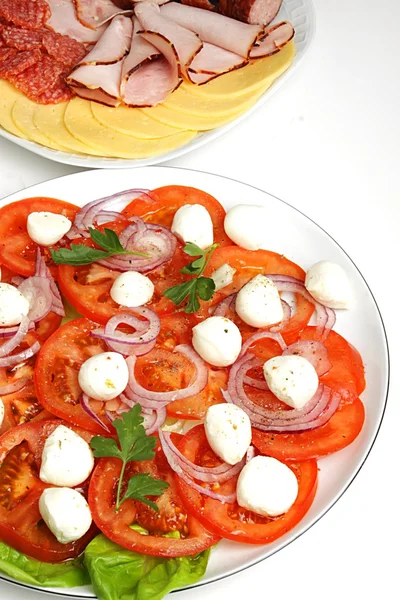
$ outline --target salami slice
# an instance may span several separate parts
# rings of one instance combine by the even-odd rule
[[[42,55],[40,59],[34,64],[12,79],[11,83],[29,98],[34,101],[52,87],[54,86],[63,70],[63,66],[48,55]]]
[[[39,29],[45,26],[46,21],[50,18],[51,14],[49,6],[45,0],[0,0],[0,16],[10,22],[28,29]]]
[[[43,30],[33,30],[12,26],[3,26],[1,33],[3,39],[8,46],[22,51],[42,48],[42,44]]]
[[[0,78],[4,78],[11,81],[14,77],[18,77],[21,73],[34,67],[41,58],[41,54],[39,50],[31,50],[27,51],[21,52],[16,51],[16,54],[10,56],[5,60],[1,61],[0,68]]]
[[[15,57],[18,53],[18,51],[14,48],[10,48],[3,46],[4,47],[0,47],[0,78],[2,77],[1,73],[2,71],[3,65],[6,61],[12,57]]]
[[[56,59],[59,62],[70,69],[80,62],[88,53],[84,44],[68,36],[62,35],[52,31],[48,30],[44,32],[43,39],[43,44],[49,55]]]
[[[60,76],[58,80],[55,85],[39,96],[34,100],[40,104],[55,104],[69,101],[73,96],[71,89],[67,85],[64,80],[63,76]]]

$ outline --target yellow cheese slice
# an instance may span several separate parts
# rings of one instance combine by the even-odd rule
[[[104,127],[94,116],[89,103],[78,97],[70,101],[65,113],[64,122],[71,134],[82,142],[112,157],[137,159],[156,156],[177,148],[187,143],[197,135],[197,131],[183,131],[167,137],[151,140],[142,139],[123,134],[108,127]]]
[[[124,106],[120,106],[116,108],[109,107],[92,101],[91,106],[94,117],[103,125],[121,133],[139,138],[148,139],[155,139],[169,136],[175,134],[183,128],[178,127],[172,127],[155,120],[137,109]]]
[[[10,133],[22,138],[28,138],[16,126],[12,118],[12,109],[17,99],[25,96],[13,86],[5,80],[0,80],[0,126]]]
[[[22,97],[18,98],[14,104],[12,110],[12,118],[16,126],[22,133],[26,137],[30,140],[47,147],[57,150],[64,151],[68,149],[62,146],[62,145],[52,141],[37,128],[33,120],[33,116],[38,106],[38,104],[32,101],[23,95]]]

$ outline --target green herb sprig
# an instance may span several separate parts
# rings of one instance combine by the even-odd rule
[[[114,439],[101,436],[92,437],[91,444],[95,458],[108,457],[120,458],[122,465],[117,489],[116,504],[116,511],[118,511],[122,503],[128,499],[140,500],[158,512],[158,508],[156,504],[147,498],[147,496],[158,496],[169,487],[168,483],[162,480],[153,478],[147,473],[141,473],[130,477],[125,494],[121,499],[121,493],[126,467],[129,462],[136,461],[149,460],[153,458],[155,454],[154,450],[158,440],[151,436],[147,436],[143,424],[140,405],[135,405],[132,409],[122,414],[122,418],[114,419],[113,424],[117,432],[119,445]]]
[[[206,268],[213,253],[219,244],[215,244],[204,250],[192,242],[188,242],[184,248],[184,252],[190,256],[195,257],[199,257],[180,270],[181,273],[193,276],[193,279],[187,281],[167,289],[163,294],[172,301],[175,305],[179,305],[188,298],[184,311],[187,313],[193,313],[198,311],[200,307],[199,299],[206,301],[211,298],[215,290],[215,284],[212,278],[204,277],[202,275]]]
[[[83,244],[71,244],[70,249],[64,248],[56,250],[51,250],[51,255],[55,264],[65,264],[75,266],[85,265],[90,264],[99,260],[108,258],[115,255],[133,255],[148,258],[149,254],[126,250],[122,245],[116,233],[112,229],[105,228],[104,233],[93,228],[89,228],[89,232],[92,240],[104,250],[101,250],[87,246]]]

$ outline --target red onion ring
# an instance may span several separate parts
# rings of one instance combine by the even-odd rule
[[[234,503],[236,499],[236,492],[228,495],[219,494],[194,482],[176,460],[174,452],[170,448],[166,441],[165,433],[160,430],[159,433],[159,437],[163,452],[171,469],[188,485],[203,495],[219,501],[224,504],[227,503]]]
[[[22,282],[18,288],[19,291],[28,299],[30,306],[28,317],[30,321],[37,322],[43,319],[51,310],[53,301],[50,286],[50,280],[43,277],[32,276]]]
[[[147,307],[143,306],[131,310],[147,319],[143,321],[130,313],[120,313],[109,319],[105,327],[91,331],[92,336],[103,339],[111,349],[127,356],[140,356],[148,353],[154,348],[157,337],[160,331],[160,320],[157,313]],[[120,324],[125,324],[136,329],[135,333],[125,333],[116,330]]]
[[[95,422],[105,430],[109,433],[111,433],[110,429],[103,422],[91,408],[90,405],[90,398],[84,393],[83,392],[79,399],[80,405],[82,408],[93,420]],[[108,412],[110,411],[105,411]]]
[[[19,326],[20,325],[16,325],[16,326],[7,327],[3,328],[0,328],[0,338],[4,338],[13,336],[18,332]],[[34,328],[34,324],[30,321],[29,327],[29,331],[33,330]]]
[[[24,316],[22,319],[17,331],[13,337],[0,346],[0,358],[8,355],[20,345],[28,332],[30,323],[30,319]]]
[[[64,307],[61,296],[56,283],[53,278],[49,269],[46,264],[42,255],[41,256],[40,248],[37,248],[36,262],[35,271],[35,276],[44,278],[49,280],[50,284],[50,289],[52,298],[52,302],[51,311],[60,316],[65,317],[65,312]]]
[[[253,388],[266,391],[269,390],[268,384],[264,379],[264,381],[245,375],[244,380],[244,384],[248,385]]]
[[[249,446],[248,451],[247,449],[245,460],[246,464],[252,460],[255,456],[255,447],[253,446]]]
[[[14,275],[11,280],[11,284],[17,287],[24,281],[24,279],[23,277],[19,275]]]
[[[314,367],[319,377],[322,376],[328,372],[333,367],[328,357],[328,350],[321,342],[309,340],[302,340],[294,343],[288,346],[282,353],[283,356],[290,355],[297,355],[302,357],[309,361]]]
[[[269,338],[277,342],[280,346],[283,352],[287,347],[287,346],[282,336],[279,332],[273,332],[261,330],[251,336],[250,336],[242,346],[241,352],[239,356],[239,359],[245,355],[247,351],[252,345],[255,342],[261,339],[265,339]]]
[[[165,407],[161,407],[156,410],[150,415],[144,415],[144,424],[147,436],[151,435],[159,430],[166,420],[167,412]]]
[[[236,293],[228,296],[221,301],[217,304],[214,311],[213,312],[213,316],[218,316],[225,317],[228,312],[228,311],[232,306],[236,298]]]
[[[40,344],[37,340],[32,346],[25,350],[17,354],[8,356],[0,359],[0,367],[6,367],[13,366],[27,360],[36,354],[40,349]]]
[[[292,314],[292,310],[289,304],[285,301],[281,299],[281,303],[283,312],[283,318],[281,322],[277,325],[274,326],[269,329],[269,331],[274,332],[278,332],[282,330],[289,322],[291,318]]]
[[[4,396],[6,395],[15,393],[19,391],[23,388],[25,387],[29,380],[29,378],[27,377],[21,377],[14,382],[6,385],[0,386],[0,396]]]

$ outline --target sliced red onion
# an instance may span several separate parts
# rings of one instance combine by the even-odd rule
[[[22,276],[16,275],[14,276],[13,276],[11,280],[11,284],[17,287],[24,281],[24,278]]]
[[[321,376],[327,373],[332,367],[332,365],[328,357],[328,350],[321,342],[309,340],[302,340],[294,343],[288,346],[282,353],[283,356],[290,355],[297,355],[302,357],[309,361],[314,367],[318,375]]]
[[[172,451],[166,441],[166,433],[159,430],[159,436],[161,445],[168,463],[172,470],[188,485],[203,495],[219,501],[222,503],[234,503],[236,499],[236,492],[228,495],[220,494],[217,493],[196,483],[180,465],[176,459],[175,452]]]
[[[0,346],[0,357],[4,357],[10,354],[21,344],[29,330],[30,320],[28,317],[23,317],[15,335],[10,339]]]
[[[10,327],[0,328],[0,338],[5,338],[14,336],[18,331],[19,327],[19,325],[18,325]],[[30,331],[34,329],[34,323],[30,321],[28,331]]]
[[[131,313],[119,313],[110,319],[107,323],[104,329],[100,328],[92,331],[91,334],[106,341],[107,345],[113,350],[127,356],[141,356],[151,351],[154,347],[161,327],[159,316],[152,310],[147,307],[143,306],[131,310],[145,318],[145,320],[141,320]],[[136,329],[135,333],[124,333],[116,329],[123,324],[124,324]]]
[[[281,322],[277,325],[271,327],[269,331],[274,332],[278,332],[282,330],[289,322],[291,318],[292,314],[292,310],[289,304],[285,301],[281,299],[281,303],[283,311],[283,318]]]
[[[12,383],[0,386],[0,396],[4,396],[6,395],[15,393],[19,391],[23,388],[25,387],[29,380],[29,378],[27,377],[21,377],[14,382]]]
[[[252,460],[255,456],[255,450],[254,446],[249,446],[248,451],[247,449],[245,460],[246,464]]]
[[[80,404],[82,408],[93,420],[95,422],[101,427],[109,433],[111,433],[110,429],[103,422],[92,409],[90,406],[90,398],[84,393],[83,392],[79,399]],[[110,411],[105,411],[108,412]]]
[[[193,383],[183,389],[166,392],[156,392],[148,390],[139,384],[135,376],[135,372],[136,356],[131,356],[126,359],[129,371],[129,382],[125,392],[127,396],[147,408],[158,408],[166,405],[175,400],[182,399],[198,394],[205,388],[208,382],[208,369],[205,363],[190,345],[179,345],[175,347],[174,351],[184,355],[187,359],[191,361],[195,367],[196,371]]]
[[[0,367],[9,367],[18,364],[27,360],[36,354],[40,349],[40,344],[37,340],[32,346],[25,350],[17,354],[8,356],[0,359]]]
[[[270,389],[269,388],[267,383],[264,379],[264,381],[246,375],[244,378],[244,384],[248,385],[256,389],[263,390],[265,391]]]
[[[109,211],[103,210],[105,211],[101,211],[94,217],[94,222],[97,226],[119,220],[125,220],[125,216],[120,213],[116,211]]]
[[[28,300],[30,306],[28,316],[31,321],[37,322],[44,318],[50,312],[52,305],[52,295],[50,287],[50,282],[48,279],[41,277],[33,276],[24,280],[18,289]]]
[[[213,316],[218,316],[225,317],[235,300],[237,294],[231,294],[225,298],[217,304],[213,313]]]
[[[52,302],[51,311],[55,313],[60,316],[65,317],[65,311],[61,296],[56,283],[53,278],[50,271],[45,262],[44,258],[41,254],[40,248],[37,249],[35,272],[35,276],[44,278],[50,281],[50,290],[52,298]]]
[[[276,332],[264,331],[259,331],[248,338],[246,342],[243,344],[239,358],[245,355],[248,349],[257,341],[263,339],[271,339],[277,342],[281,346],[282,351],[288,347],[287,346],[283,338],[280,333]]]
[[[153,411],[153,413],[149,415],[144,414],[144,424],[147,436],[154,434],[153,433],[157,432],[164,423],[166,419],[167,414],[165,406]]]

